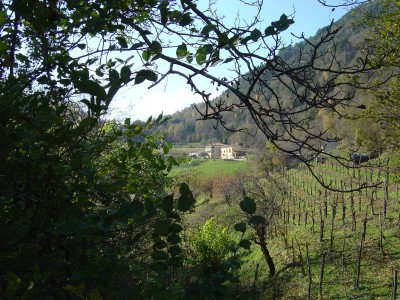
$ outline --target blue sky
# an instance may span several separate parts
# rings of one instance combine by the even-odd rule
[[[162,112],[165,114],[171,114],[184,108],[193,103],[199,103],[201,99],[193,94],[182,78],[172,77],[170,79],[150,89],[147,82],[140,85],[127,88],[119,93],[111,106],[112,112],[111,116],[118,119],[128,118],[146,120],[150,115],[157,116]],[[260,18],[264,21],[260,29],[267,27],[271,22],[277,20],[284,13],[287,15],[293,15],[295,22],[287,31],[283,37],[288,44],[292,39],[291,32],[299,36],[302,32],[307,37],[313,36],[319,28],[326,26],[333,20],[338,20],[349,9],[337,8],[333,12],[331,8],[325,7],[319,4],[317,0],[264,0],[264,4]],[[226,16],[226,20],[234,20],[238,13],[243,21],[250,20],[255,13],[255,10],[245,6],[240,0],[216,0],[219,14]],[[209,0],[199,0],[199,5],[207,5]],[[341,0],[332,0],[331,3],[338,2]],[[203,83],[207,89],[207,83]],[[219,95],[216,91],[214,96]]]

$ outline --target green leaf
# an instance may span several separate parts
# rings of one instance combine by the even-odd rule
[[[162,52],[162,48],[161,44],[157,41],[153,41],[150,46],[149,48],[152,52],[152,54],[161,54]]]
[[[199,47],[196,53],[196,62],[200,65],[204,63],[206,61],[207,57],[207,49],[203,47]]]
[[[183,26],[187,26],[193,23],[193,20],[191,16],[190,17],[190,13],[186,13],[182,15],[179,21],[179,25],[185,27]]]
[[[223,61],[224,65],[226,63],[228,63],[234,60],[234,58],[228,58]]]
[[[161,21],[162,25],[166,25],[166,24],[168,21],[168,12],[169,12],[166,6],[161,4],[166,3],[168,2],[164,1],[162,3],[161,1],[160,7],[159,5],[160,11]]]
[[[204,35],[208,36],[210,32],[216,28],[216,25],[210,24],[208,25],[207,25],[202,29],[201,34]]]
[[[131,208],[134,216],[141,216],[144,212],[144,206],[142,202],[137,200],[135,200],[131,202]]]
[[[186,57],[188,54],[187,48],[186,44],[183,44],[183,43],[179,46],[178,47],[176,51],[177,58],[180,59]]]
[[[177,244],[181,242],[181,239],[179,235],[177,234],[172,234],[167,237],[167,241],[171,244]]]
[[[4,297],[5,295],[5,299],[15,299],[15,295],[16,291],[20,288],[22,282],[21,281],[21,280],[15,273],[11,272],[7,272],[7,280],[6,278],[7,285],[6,287]]]
[[[265,30],[265,32],[264,32],[266,36],[270,36],[275,34],[277,33],[274,27],[272,26],[268,26]]]
[[[150,50],[145,50],[142,52],[142,56],[143,60],[148,61],[150,60],[152,55],[152,51]]]
[[[250,36],[252,40],[256,42],[262,35],[261,31],[257,29],[255,29],[251,32]]]
[[[248,250],[249,248],[250,250],[251,242],[248,240],[241,240],[239,243],[239,247],[241,247]]]
[[[121,81],[117,80],[119,81],[113,81],[108,91],[107,96],[108,101],[111,101],[115,95],[119,90],[121,86]]]
[[[163,198],[162,203],[161,205],[163,210],[168,213],[170,213],[173,209],[173,201],[174,199],[172,194],[170,195],[168,195]]]
[[[2,41],[0,41],[0,55],[2,55],[6,53],[7,49],[7,43],[6,43]]]
[[[182,250],[179,245],[174,245],[173,246],[172,245],[168,251],[169,253],[172,257],[175,257],[181,254],[182,252]]]
[[[7,15],[6,12],[7,11],[0,11],[0,28],[5,24]]]
[[[118,37],[116,37],[116,38],[118,42],[122,49],[123,48],[127,48],[128,46],[128,44],[125,38],[120,36]]]
[[[249,223],[257,226],[260,225],[265,225],[266,223],[266,221],[264,217],[259,215],[255,215],[250,218]]]
[[[248,36],[246,37],[241,40],[241,44],[245,44],[244,45],[248,43],[252,38],[251,36]]]
[[[179,191],[181,194],[179,198],[178,199],[178,209],[183,212],[185,212],[191,209],[195,203],[195,200],[191,191],[189,187],[186,183],[182,183],[180,186]]]
[[[151,269],[156,272],[159,273],[161,273],[167,270],[168,269],[168,265],[164,262],[160,261],[158,262],[152,263],[151,265]]]
[[[207,44],[203,46],[204,49],[206,54],[210,54],[213,53],[214,49],[213,45],[209,44]]]
[[[183,230],[183,226],[182,225],[178,223],[173,223],[175,224],[171,224],[170,228],[170,232],[174,233],[178,233],[182,231]]]
[[[144,205],[146,212],[151,212],[154,208],[154,204],[152,200],[150,199],[146,199]]]
[[[141,43],[136,43],[131,46],[130,49],[131,50],[136,50],[144,46],[146,44],[143,42],[139,42]]]
[[[156,249],[164,249],[168,246],[167,242],[166,242],[163,240],[158,240],[158,241],[154,243],[153,248]]]
[[[49,81],[47,76],[45,75],[43,75],[41,76],[37,79],[37,82],[40,84],[45,84]],[[0,52],[1,54],[1,50]]]
[[[172,266],[176,268],[178,268],[182,267],[183,263],[183,261],[181,257],[179,256],[174,256],[176,257],[171,257],[168,262],[168,265]]]
[[[120,77],[119,76],[118,70],[117,72],[115,69],[110,69],[109,72],[109,81],[111,82],[118,81]]]
[[[86,79],[84,80],[80,80],[74,81],[74,86],[82,93],[86,93],[97,97],[100,99],[104,100],[107,98],[107,94],[105,90],[101,85],[96,82],[91,80]]]
[[[235,35],[231,38],[229,40],[229,46],[234,46],[238,43],[240,39],[240,35],[238,34]]]
[[[170,221],[168,220],[162,219],[158,219],[160,220],[157,220],[154,226],[155,233],[161,236],[165,236],[169,234],[170,232]]]
[[[152,258],[155,260],[168,260],[169,258],[169,257],[168,253],[160,250],[157,250],[152,253]]]
[[[146,69],[144,69],[139,71],[138,71],[135,78],[135,84],[139,84],[143,82],[145,81],[143,80],[147,80],[155,82],[156,81],[158,77],[156,73],[154,71]]]
[[[256,204],[253,199],[249,198],[250,197],[245,197],[245,199],[240,202],[240,208],[246,213],[250,214],[254,214],[256,211]]]
[[[123,66],[121,69],[120,74],[121,80],[122,78],[123,83],[128,83],[130,79],[131,73],[131,71],[129,67],[127,66]]]
[[[84,49],[86,48],[86,44],[85,43],[81,43],[77,45],[79,49],[83,50]]]
[[[178,21],[180,16],[181,16],[181,12],[177,10],[171,10],[173,11],[169,11],[168,15],[171,22],[172,22],[176,23],[177,19]]]
[[[246,223],[242,222],[235,224],[234,227],[235,230],[243,233],[246,231]]]

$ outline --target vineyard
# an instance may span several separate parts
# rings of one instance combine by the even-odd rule
[[[397,272],[400,262],[400,232],[399,223],[400,217],[399,188],[394,176],[385,170],[374,168],[358,168],[350,169],[328,162],[314,167],[314,172],[329,182],[332,190],[321,188],[309,170],[301,166],[286,173],[279,179],[287,182],[286,195],[283,199],[279,213],[280,222],[275,222],[273,226],[269,226],[269,243],[272,254],[278,266],[278,271],[271,288],[275,289],[268,296],[265,292],[265,286],[259,289],[263,299],[269,299],[272,293],[282,299],[396,299],[397,283]],[[259,262],[262,269],[263,262]]]

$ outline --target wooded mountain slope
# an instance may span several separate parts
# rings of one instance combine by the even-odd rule
[[[265,144],[265,138],[257,129],[248,110],[237,111],[230,113],[224,113],[223,118],[225,123],[228,128],[232,128],[232,132],[219,126],[212,120],[198,120],[200,116],[196,109],[203,111],[206,106],[202,103],[184,109],[173,114],[168,122],[161,125],[161,129],[168,134],[168,140],[175,143],[181,142],[186,143],[201,142],[206,143],[214,139],[227,144],[239,144],[246,147],[250,147],[254,146],[259,147]],[[335,36],[333,44],[322,47],[321,51],[332,51],[331,47],[335,47],[336,53],[336,59],[343,65],[349,65],[356,61],[363,48],[364,38],[368,29],[360,20],[365,11],[378,13],[381,8],[374,2],[363,5],[360,5],[347,13],[339,20],[335,22],[333,28],[342,28]],[[304,41],[291,45],[280,51],[279,55],[283,60],[289,64],[295,61],[299,52],[307,49],[308,43],[317,44],[322,34],[329,30],[329,23],[327,26],[318,30],[314,36]],[[329,115],[329,111],[315,109],[312,113],[308,112],[303,117],[315,119],[315,126],[319,128],[329,125],[330,126],[335,126],[331,123],[336,121],[327,121]],[[283,89],[279,82],[272,83],[273,89],[280,92],[286,105],[296,105],[296,100],[288,91]],[[360,90],[354,90],[356,102],[362,105],[368,104],[371,96],[367,92]],[[216,102],[222,100],[230,103],[239,101],[236,96],[226,91],[212,101]],[[243,78],[238,85],[244,88],[247,83]],[[320,81],[325,80],[322,78],[313,78]],[[268,98],[268,92],[266,92],[267,97],[261,95],[260,97]],[[245,131],[237,131],[237,129],[245,129]]]

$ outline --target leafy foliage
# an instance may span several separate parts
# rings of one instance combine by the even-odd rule
[[[221,297],[226,296],[225,289],[223,284],[229,282],[236,282],[237,280],[235,273],[240,266],[239,258],[236,254],[235,243],[233,236],[227,230],[224,226],[218,225],[215,218],[208,219],[202,228],[198,228],[193,232],[188,234],[187,239],[187,260],[189,264],[194,270],[199,269],[199,271],[193,273],[193,282],[189,284],[186,288],[191,298],[200,299],[211,297]]]

